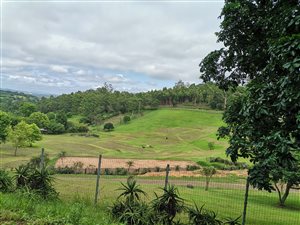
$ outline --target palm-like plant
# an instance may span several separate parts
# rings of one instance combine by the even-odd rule
[[[178,189],[173,185],[170,185],[165,188],[163,188],[163,193],[161,196],[157,196],[155,192],[156,198],[152,203],[153,210],[162,216],[163,216],[163,220],[162,223],[165,224],[170,225],[172,224],[174,219],[177,214],[182,212],[185,208],[184,203],[184,199],[180,198],[178,193]]]
[[[242,217],[240,216],[235,219],[230,218],[226,218],[225,222],[222,224],[226,225],[224,224],[231,225],[241,225],[241,222],[240,224],[239,219]]]
[[[16,173],[14,177],[16,181],[16,184],[17,188],[22,188],[26,186],[27,186],[29,180],[31,169],[29,165],[22,165],[17,168],[16,169]]]
[[[190,224],[199,225],[221,225],[222,223],[221,221],[216,218],[216,214],[212,211],[208,211],[203,209],[204,207],[204,205],[199,209],[197,205],[195,204],[196,205],[192,208],[188,208],[188,212]]]
[[[4,170],[1,169],[0,172],[0,192],[8,192],[12,190],[13,188],[13,179],[9,174],[9,173]]]
[[[29,184],[28,184],[30,189],[35,191],[39,193],[42,197],[46,198],[55,196],[56,198],[57,194],[57,193],[54,188],[53,185],[54,178],[50,173],[47,168],[44,168],[40,169],[34,169],[30,175],[29,180]]]
[[[132,177],[128,177],[126,184],[122,183],[121,182],[122,187],[117,189],[118,190],[123,192],[118,196],[118,200],[121,197],[125,197],[127,202],[128,202],[132,203],[140,200],[140,196],[142,195],[146,196],[146,193],[141,189],[140,188],[138,184],[137,186],[136,180]]]

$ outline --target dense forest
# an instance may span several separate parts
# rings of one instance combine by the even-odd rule
[[[39,98],[34,96],[16,92],[1,91],[1,103],[0,110],[9,113],[12,127],[16,125],[23,120],[30,124],[35,123],[39,128],[44,129],[53,134],[66,132],[84,132],[89,129],[85,124],[90,125],[94,124],[99,125],[109,118],[121,114],[139,114],[146,110],[153,110],[162,107],[186,107],[223,110],[233,95],[233,91],[222,91],[217,86],[212,83],[200,84],[186,84],[182,81],[178,81],[172,88],[164,88],[160,90],[153,90],[146,92],[135,93],[121,92],[113,89],[112,85],[106,83],[101,87],[95,90],[88,90],[84,92],[79,91],[75,93],[65,94],[57,96],[43,97]],[[81,115],[80,126],[73,125],[68,118],[74,115]]]
[[[10,112],[20,116],[29,116],[24,110],[27,106],[28,103],[33,103],[34,107],[33,111],[40,111],[44,113],[55,112],[61,111],[59,112],[71,113],[73,116],[79,114],[91,117],[98,115],[107,115],[131,112],[136,112],[145,109],[155,109],[161,106],[170,106],[175,107],[179,105],[186,105],[204,108],[223,110],[227,99],[231,95],[231,91],[226,93],[218,88],[217,86],[211,83],[205,84],[186,84],[182,81],[178,81],[172,88],[164,88],[160,90],[153,90],[146,92],[135,93],[121,92],[113,89],[112,85],[106,83],[101,87],[95,90],[91,89],[84,92],[79,91],[75,93],[65,94],[56,97],[52,96],[39,98],[35,96],[17,92],[5,91],[1,90],[1,100],[0,109],[3,111]]]

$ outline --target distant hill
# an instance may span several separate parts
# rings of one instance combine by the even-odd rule
[[[0,90],[0,110],[6,111],[15,113],[23,102],[28,102],[35,103],[39,101],[39,97],[30,94],[26,94],[22,92],[6,90]]]

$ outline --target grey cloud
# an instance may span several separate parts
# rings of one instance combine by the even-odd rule
[[[88,72],[90,68],[101,71],[106,70],[111,70],[142,74],[150,79],[173,80],[183,80],[193,82],[198,81],[198,65],[201,59],[210,51],[218,47],[214,33],[218,28],[219,22],[217,18],[223,3],[216,3],[201,2],[197,3],[15,3],[5,4],[3,11],[3,47],[4,65],[7,69],[17,67],[19,72],[24,67],[31,67],[41,71],[45,70],[60,73],[65,77],[54,78],[59,87],[70,85],[71,81],[82,86],[94,84],[97,80],[94,72]],[[107,74],[101,72],[101,79],[114,83],[126,85],[132,84],[128,78]],[[33,69],[25,72],[33,74]],[[68,79],[64,84],[63,79]]]

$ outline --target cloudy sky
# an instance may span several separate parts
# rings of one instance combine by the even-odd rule
[[[216,41],[215,32],[219,30],[220,21],[218,17],[224,1],[212,1],[186,2],[71,2],[7,2],[2,4],[2,47],[3,63],[1,88],[6,89],[12,89],[36,93],[45,93],[58,94],[90,89],[102,86],[104,82],[111,83],[115,89],[136,92],[173,86],[179,79],[190,83],[194,82],[199,83],[199,63],[206,54],[220,46]]]

